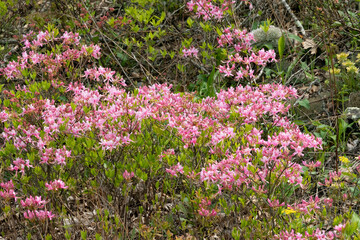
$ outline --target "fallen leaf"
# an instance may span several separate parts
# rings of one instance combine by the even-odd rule
[[[306,39],[306,40],[302,42],[303,47],[304,49],[308,49],[310,48],[311,55],[312,53],[313,55],[316,54],[317,49],[317,45],[314,41],[313,39]]]
[[[312,85],[311,89],[310,90],[311,94],[312,93],[318,92],[319,88],[318,86]]]

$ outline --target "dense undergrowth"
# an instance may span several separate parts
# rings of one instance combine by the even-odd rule
[[[7,0],[0,3],[2,46],[0,130],[0,237],[7,239],[360,239],[360,232],[358,171],[356,167],[358,126],[356,120],[352,123],[342,116],[352,95],[359,90],[359,6],[357,2],[336,0],[316,1],[299,0],[279,1],[211,0],[171,1],[145,0],[120,1],[39,1]],[[326,117],[314,117],[307,112],[313,107],[308,90],[327,88]]]

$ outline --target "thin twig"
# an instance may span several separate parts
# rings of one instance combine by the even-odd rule
[[[298,19],[293,12],[290,7],[285,0],[280,0],[282,4],[283,4],[286,9],[290,14],[294,20],[296,25],[299,27],[301,32],[303,36],[306,36],[306,34],[305,30],[302,25],[300,21]]]
[[[264,65],[261,70],[260,73],[256,76],[257,77],[252,80],[256,85],[257,80],[260,79],[260,78],[262,75],[266,66],[267,65]]]

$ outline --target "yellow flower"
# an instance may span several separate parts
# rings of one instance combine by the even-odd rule
[[[360,58],[360,53],[358,53],[356,57],[359,61]]]
[[[350,67],[355,66],[354,63],[348,60],[344,62],[342,62],[342,66],[346,67]]]
[[[342,53],[336,55],[337,59],[341,62],[346,61],[348,56],[350,55],[347,53],[342,52]]]
[[[357,74],[359,69],[357,67],[353,66],[350,66],[346,68],[347,70],[347,72],[352,73],[353,73]]]
[[[335,68],[334,69],[330,69],[330,74],[331,74],[335,75],[340,74],[341,70],[342,69]]]
[[[340,161],[346,164],[349,163],[349,159],[348,158],[344,156],[340,156],[339,159]]]
[[[294,210],[289,207],[287,209],[283,210],[283,214],[284,213],[288,215],[294,213],[298,212]]]

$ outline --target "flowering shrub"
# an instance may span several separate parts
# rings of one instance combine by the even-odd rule
[[[66,33],[59,38],[55,32],[42,32],[31,41],[26,38],[24,52],[17,62],[13,61],[2,70],[8,80],[23,79],[25,85],[17,87],[15,92],[5,92],[7,98],[4,102],[2,139],[7,142],[1,148],[2,157],[6,157],[3,167],[7,169],[10,182],[2,181],[1,186],[1,196],[7,205],[12,206],[13,212],[22,211],[25,219],[43,221],[66,215],[52,212],[80,187],[87,189],[86,183],[88,176],[115,186],[135,178],[146,180],[159,170],[176,177],[187,176],[187,184],[205,184],[203,199],[196,208],[199,216],[212,217],[222,208],[216,210],[211,206],[225,193],[235,194],[244,199],[255,195],[258,203],[252,202],[263,211],[269,208],[259,207],[260,202],[268,206],[268,201],[287,201],[281,194],[281,186],[302,186],[302,167],[292,159],[303,156],[305,148],[320,148],[321,141],[303,133],[285,117],[289,107],[284,101],[297,95],[293,88],[274,84],[257,87],[241,86],[220,91],[215,98],[207,98],[201,101],[195,100],[192,93],[171,93],[171,86],[159,85],[141,87],[133,93],[124,91],[124,81],[111,70],[101,67],[89,68],[82,73],[77,69],[72,69],[73,79],[70,83],[62,73],[61,68],[68,68],[82,58],[89,57],[99,58],[98,46],[83,46],[76,34]],[[141,169],[149,165],[141,161],[134,164],[119,160],[131,158],[130,149],[140,143],[147,145],[146,139],[169,139],[178,138],[178,141],[159,146],[151,167],[155,171],[148,175]],[[44,43],[55,43],[60,40],[63,51],[52,53],[41,53]],[[52,85],[54,94],[61,92],[66,96],[66,101],[43,98],[49,88],[48,83]],[[15,209],[16,201],[22,201],[22,206],[30,210]],[[153,137],[147,138],[148,126],[153,126]],[[100,168],[100,175],[95,171],[88,171],[94,164]],[[81,169],[75,178],[68,174],[76,169]],[[97,89],[86,87],[85,83],[91,85],[98,83]],[[46,73],[39,84],[40,71]],[[122,157],[115,162],[111,156]],[[192,156],[193,160],[185,159],[186,155]],[[275,209],[283,206],[271,204]],[[136,171],[130,173],[125,169],[132,169]],[[27,49],[32,49],[28,54]]]
[[[0,131],[0,204],[1,228],[5,237],[15,237],[14,232],[22,237],[71,239],[102,238],[128,238],[153,239],[158,237],[171,239],[188,234],[187,239],[208,237],[215,232],[225,238],[231,238],[224,229],[232,229],[231,236],[236,239],[327,239],[346,238],[356,232],[360,219],[355,213],[348,212],[343,216],[337,216],[339,201],[356,201],[357,178],[350,170],[350,160],[344,157],[340,158],[343,167],[337,172],[329,171],[325,177],[322,173],[324,161],[310,157],[306,151],[321,151],[322,140],[303,132],[288,116],[290,100],[297,97],[296,89],[275,83],[253,86],[244,84],[217,91],[210,91],[199,99],[197,93],[176,92],[171,84],[154,84],[130,89],[120,75],[110,67],[99,64],[105,62],[98,44],[85,44],[79,33],[65,31],[61,34],[50,24],[47,29],[36,34],[32,32],[24,36],[22,53],[0,70],[7,83],[1,94]],[[213,69],[209,75],[202,74],[210,87],[220,72],[230,80],[254,80],[258,68],[275,61],[275,52],[252,48],[253,36],[245,30],[215,25],[231,14],[235,1],[192,1],[186,5],[201,19],[200,25],[205,32],[216,31],[219,37],[207,38],[202,45],[190,38],[184,40],[180,55],[206,67],[206,59],[211,60]],[[143,12],[137,7],[145,4],[146,0],[136,0],[134,5],[125,7],[126,16],[134,20],[109,18],[107,13],[96,25],[104,32],[107,27],[132,29],[128,36],[135,36],[130,40],[124,36],[124,43],[130,52],[132,46],[142,47],[138,37],[143,36],[148,48],[147,58],[154,62],[159,60],[153,39],[164,36],[164,31],[146,26],[150,20],[152,26],[159,26],[165,18],[164,13],[158,18],[153,17],[152,7]],[[76,24],[87,34],[86,24],[91,24],[95,15],[80,4],[82,25]],[[352,184],[352,191],[344,189],[345,184]],[[168,53],[164,49],[161,53],[164,59]]]

